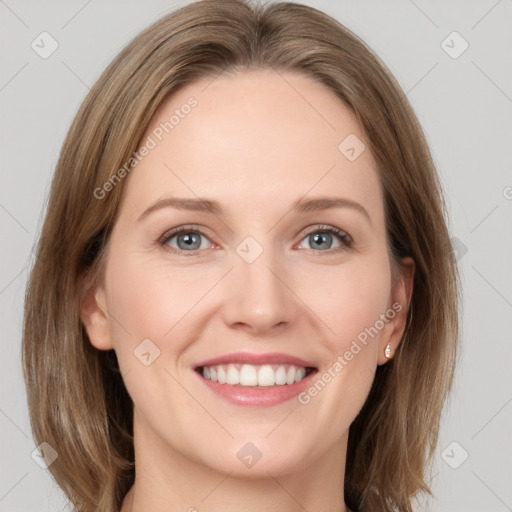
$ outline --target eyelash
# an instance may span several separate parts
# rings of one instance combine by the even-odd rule
[[[325,225],[317,225],[307,232],[298,234],[302,236],[301,241],[306,237],[315,233],[323,233],[334,234],[339,238],[342,245],[339,247],[332,249],[317,251],[313,251],[315,252],[331,254],[346,250],[352,247],[353,241],[351,237],[344,231],[333,226]],[[166,233],[159,239],[158,244],[167,250],[174,254],[190,256],[193,256],[204,249],[198,249],[191,251],[184,251],[178,250],[167,245],[171,239],[183,233],[195,233],[203,236],[208,239],[208,236],[204,233],[196,226],[182,226]]]

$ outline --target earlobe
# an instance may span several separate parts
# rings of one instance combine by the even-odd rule
[[[415,264],[413,258],[407,257],[402,260],[401,265],[401,276],[393,293],[393,305],[397,304],[401,306],[391,321],[391,325],[389,331],[382,338],[379,348],[378,365],[382,365],[392,359],[409,325],[408,319],[412,313],[412,306],[411,302],[413,291],[413,286],[415,270]]]
[[[105,303],[105,296],[103,288],[96,284],[88,285],[83,297],[80,312],[81,319],[89,338],[90,343],[96,348],[100,350],[109,350],[114,348],[110,328],[109,321],[106,314]]]

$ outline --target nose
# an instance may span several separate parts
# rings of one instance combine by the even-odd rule
[[[232,328],[245,331],[253,335],[269,335],[279,332],[288,325],[292,323],[297,314],[299,309],[297,296],[293,293],[293,285],[289,282],[291,278],[291,272],[287,271],[283,262],[278,260],[278,256],[269,249],[265,249],[254,261],[247,260],[235,254],[234,267],[226,281],[223,297],[223,311],[224,321]]]

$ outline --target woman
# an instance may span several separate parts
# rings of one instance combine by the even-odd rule
[[[78,511],[206,510],[411,511],[414,495],[428,491],[427,467],[436,446],[441,411],[452,381],[456,353],[458,276],[446,226],[442,191],[421,129],[401,89],[379,59],[355,35],[319,10],[293,3],[275,3],[262,8],[241,0],[202,0],[166,16],[135,38],[107,68],[83,103],[64,143],[53,181],[47,213],[25,303],[23,362],[35,441],[48,443],[59,455],[48,468]]]

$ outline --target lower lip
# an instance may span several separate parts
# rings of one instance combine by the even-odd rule
[[[242,406],[255,407],[269,407],[277,405],[294,398],[307,388],[310,383],[310,379],[315,375],[316,371],[312,372],[299,382],[289,385],[276,386],[265,388],[239,387],[231,385],[219,383],[205,378],[196,371],[195,372],[200,380],[211,390],[222,398],[231,403]]]

